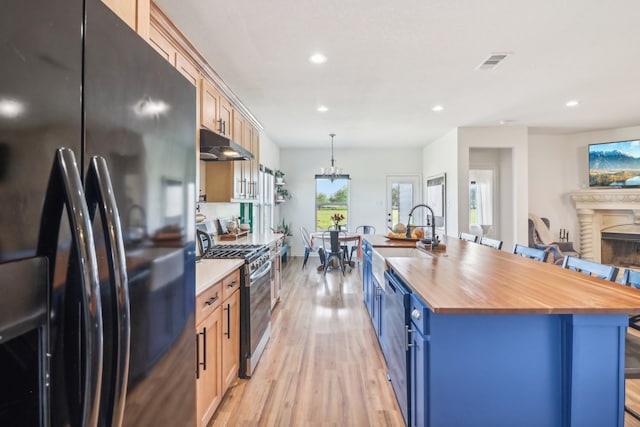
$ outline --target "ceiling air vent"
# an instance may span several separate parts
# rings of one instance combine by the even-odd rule
[[[492,70],[502,63],[505,59],[511,55],[508,51],[503,53],[493,53],[476,68],[476,70]]]

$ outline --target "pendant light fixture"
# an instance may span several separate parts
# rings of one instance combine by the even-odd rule
[[[328,134],[331,138],[331,166],[327,168],[320,168],[320,174],[316,174],[315,177],[317,179],[328,179],[332,182],[337,179],[350,179],[349,174],[343,174],[342,168],[335,167],[334,150],[334,137],[337,135],[334,133]]]

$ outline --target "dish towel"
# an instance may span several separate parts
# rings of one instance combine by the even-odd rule
[[[535,229],[538,235],[538,237],[542,243],[548,245],[554,243],[555,241],[552,234],[546,225],[539,216],[535,215],[536,214],[529,213],[528,218],[533,221]]]

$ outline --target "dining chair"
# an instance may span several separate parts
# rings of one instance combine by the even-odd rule
[[[361,225],[356,227],[355,232],[357,234],[374,234],[376,233],[376,229],[374,226],[370,225]],[[358,245],[357,244],[353,245],[352,245],[350,250],[349,257],[349,262],[351,262],[353,254],[358,249]]]
[[[591,261],[569,256],[565,256],[562,267],[583,273],[587,275],[594,276],[611,281],[615,281],[618,271],[617,267],[601,264]]]
[[[627,331],[625,338],[625,364],[624,373],[625,379],[640,379],[640,336],[633,332]],[[622,284],[628,286],[635,288],[640,288],[640,272],[626,269],[623,275]],[[640,330],[640,315],[630,315],[628,326],[636,330]],[[633,417],[640,420],[640,414],[629,407],[625,404],[624,409]]]
[[[303,270],[306,264],[310,253],[312,252],[316,252],[316,249],[313,248],[311,244],[311,240],[310,235],[308,231],[305,227],[301,226],[300,231],[301,237],[305,246],[304,258],[302,266]]]
[[[340,269],[344,276],[345,272],[345,253],[339,239],[342,233],[346,238],[346,233],[335,230],[332,230],[323,232],[322,238],[324,253],[325,253],[323,270],[325,276],[329,266],[331,259],[337,259]],[[327,247],[327,242],[329,242],[329,247]]]
[[[640,272],[628,269],[624,271],[622,282],[624,285],[640,289]],[[629,327],[634,328],[632,329],[640,330],[640,315],[631,315],[629,318]]]
[[[504,243],[500,240],[483,237],[480,237],[479,243],[482,245],[494,248],[500,250],[503,244]]]
[[[478,236],[470,233],[463,232],[459,232],[459,239],[464,240],[475,243],[477,243],[478,239]]]
[[[528,258],[543,262],[546,262],[549,254],[549,252],[542,249],[531,248],[523,245],[515,244],[513,250],[513,254],[515,254]]]

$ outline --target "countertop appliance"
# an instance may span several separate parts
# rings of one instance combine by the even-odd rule
[[[250,378],[265,348],[270,336],[271,305],[270,307],[271,284],[274,273],[268,245],[250,244],[216,244],[202,255],[202,259],[214,259],[233,258],[244,259],[245,263],[242,269],[240,277],[240,370],[239,375],[243,378]]]
[[[99,0],[6,0],[0,17],[0,293],[0,426],[126,426],[195,425],[195,221],[196,115],[195,88]]]

